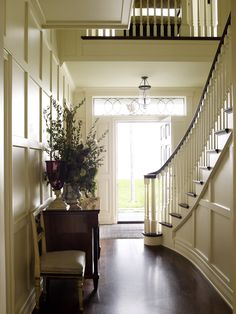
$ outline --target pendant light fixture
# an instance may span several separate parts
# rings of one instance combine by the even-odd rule
[[[150,94],[151,84],[150,86],[147,80],[148,78],[147,76],[143,76],[142,75],[141,80],[139,87],[139,104],[143,106],[143,109],[146,109],[148,104],[150,103]]]

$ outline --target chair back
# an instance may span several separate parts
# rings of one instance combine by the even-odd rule
[[[32,226],[33,242],[34,251],[35,265],[35,277],[40,277],[40,257],[41,255],[46,253],[45,229],[44,227],[43,214],[41,209],[36,209],[31,212],[31,222]]]

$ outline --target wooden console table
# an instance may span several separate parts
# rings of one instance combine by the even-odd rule
[[[64,250],[82,250],[86,252],[86,259],[85,278],[93,279],[94,285],[94,289],[96,290],[98,286],[99,273],[98,272],[98,261],[100,253],[99,234],[99,227],[98,218],[99,210],[50,210],[46,209],[43,213],[44,217],[47,251]]]

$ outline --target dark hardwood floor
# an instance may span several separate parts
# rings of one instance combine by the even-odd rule
[[[199,271],[190,262],[180,255],[164,247],[144,247],[142,239],[107,239],[101,241],[100,275],[98,292],[93,292],[93,284],[91,280],[85,281],[84,310],[84,314],[225,314],[232,313],[232,311]],[[50,284],[49,298],[42,303],[40,313],[61,314],[79,314],[77,301],[76,286],[74,282],[54,280]]]

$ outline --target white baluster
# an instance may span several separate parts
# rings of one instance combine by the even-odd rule
[[[178,11],[177,6],[177,0],[174,0],[174,36],[177,36],[178,34],[178,19],[177,15]]]
[[[181,19],[180,36],[190,36],[190,27],[188,21],[189,12],[190,8],[189,1],[187,0],[182,0],[181,3],[181,9],[182,15]]]
[[[161,179],[161,175],[159,174],[157,178],[157,182],[158,194],[157,193],[158,197],[158,203],[157,201],[158,207],[158,216],[159,222],[164,220],[163,213],[164,215],[162,208],[162,192]]]
[[[201,35],[201,17],[200,13],[201,15],[200,10],[200,0],[197,0],[197,13],[196,11],[197,15],[197,36],[200,37]]]
[[[170,0],[167,0],[167,36],[170,37],[171,37],[171,28],[170,13]]]
[[[151,179],[151,216],[150,229],[151,233],[157,233],[157,227],[156,210],[156,194],[155,187],[156,179]]]
[[[161,9],[160,7],[161,13],[161,19],[160,32],[160,36],[163,37],[164,37],[164,29],[163,14],[163,0],[161,0],[160,4],[161,2]]]
[[[149,217],[150,204],[149,202],[150,196],[149,192],[150,180],[149,178],[144,178],[145,194],[145,198],[144,203],[145,201],[145,210],[144,227],[144,232],[146,233],[150,233],[150,215]]]
[[[147,6],[146,4],[147,9],[146,7],[147,12],[147,16],[146,31],[146,36],[149,37],[150,37],[150,28],[149,13],[149,0],[147,0]]]
[[[143,13],[142,9],[143,11],[142,0],[140,0],[140,31],[139,29],[140,33],[140,36],[143,37]]]
[[[154,13],[153,28],[153,36],[156,37],[157,37],[157,19],[156,12],[157,8],[156,4],[156,0],[154,0]]]
[[[132,24],[132,33],[134,34],[132,34],[135,38],[136,34],[136,19],[135,4],[135,0],[134,2],[133,9]]]

